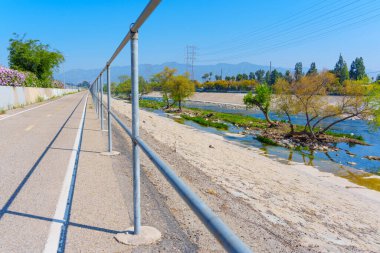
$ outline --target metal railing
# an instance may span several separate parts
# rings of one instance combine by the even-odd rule
[[[223,222],[175,173],[139,136],[139,107],[138,74],[138,30],[149,16],[159,4],[161,0],[151,0],[138,18],[136,22],[132,24],[130,30],[106,64],[95,80],[89,88],[94,103],[97,116],[100,117],[101,125],[101,129],[104,130],[103,121],[103,110],[106,110],[108,117],[108,151],[112,153],[112,118],[126,131],[132,141],[133,163],[133,172],[134,234],[139,234],[141,229],[140,190],[140,165],[139,148],[143,151],[187,204],[195,213],[214,236],[228,252],[252,252]],[[110,65],[131,39],[131,68],[132,90],[132,130],[129,129],[115,113],[111,111],[110,69]],[[106,71],[107,79],[107,106],[103,104],[103,92],[102,75]]]

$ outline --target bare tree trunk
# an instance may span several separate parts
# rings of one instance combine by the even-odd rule
[[[267,111],[263,110],[262,111],[263,113],[267,122],[271,125],[269,126],[274,126],[275,125],[273,121],[270,119],[269,114]]]
[[[352,114],[352,115],[345,117],[333,122],[326,127],[321,131],[320,132],[320,133],[324,133],[328,130],[333,126],[341,122],[354,117],[358,115],[359,114]]]
[[[291,130],[291,134],[295,133],[294,132],[294,125],[292,123],[290,116],[288,112],[286,112],[287,118],[288,116],[288,120]]]
[[[307,122],[305,128],[305,130],[307,125],[307,129],[308,127],[312,138],[312,139],[316,139],[316,137],[310,124],[310,120],[308,112],[306,110],[306,118]]]
[[[322,117],[315,122],[312,127],[314,130],[316,126],[322,121],[326,119],[332,117],[340,115],[338,114],[335,114],[331,115],[327,115],[323,117]]]

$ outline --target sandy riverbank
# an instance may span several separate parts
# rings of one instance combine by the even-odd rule
[[[300,252],[305,250],[327,252],[380,252],[380,193],[353,184],[346,180],[327,173],[321,172],[312,167],[299,164],[286,165],[263,156],[259,149],[242,147],[227,141],[216,135],[199,131],[187,126],[179,124],[170,119],[161,117],[149,112],[141,111],[141,128],[156,140],[168,146],[195,168],[192,173],[199,171],[211,178],[210,184],[214,183],[223,187],[228,193],[249,205],[250,209],[242,214],[248,222],[254,223],[258,215],[277,227],[276,231],[268,231],[275,234],[289,245],[296,242],[291,248],[295,250],[299,246]],[[113,107],[124,115],[131,115],[131,107],[123,101],[113,100]],[[260,249],[259,243],[254,241],[256,230],[252,229],[245,237],[248,244],[253,245]],[[274,252],[284,252],[281,248],[276,247],[270,251]],[[297,235],[296,239],[292,239],[290,235],[294,235],[295,230]]]

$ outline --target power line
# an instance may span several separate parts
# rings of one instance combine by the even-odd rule
[[[254,55],[265,52],[265,51],[272,50],[275,48],[283,47],[294,43],[304,41],[311,38],[321,38],[321,36],[332,32],[341,30],[348,26],[354,27],[352,26],[371,20],[375,18],[380,15],[369,16],[371,17],[358,20],[357,19],[361,17],[368,17],[362,14],[360,14],[353,17],[352,15],[345,19],[333,24],[328,24],[328,27],[324,27],[315,32],[311,30],[307,33],[302,35],[302,37],[298,36],[289,40],[276,43],[269,46],[268,45],[264,45],[260,47],[255,49],[256,53]],[[251,49],[236,53],[236,52],[232,55],[228,56],[228,59],[231,59],[232,57],[236,57],[240,55],[244,56],[248,54]],[[372,9],[372,11],[366,12],[366,15],[371,14],[379,10],[380,8]],[[208,62],[215,61],[215,59],[210,60],[204,60],[200,62]],[[223,57],[227,59],[227,56]],[[338,28],[332,29],[334,27]],[[355,21],[357,22],[350,22]],[[254,54],[249,54],[252,55]]]
[[[327,1],[328,0],[324,0],[322,1],[318,1],[317,4],[314,4],[308,7],[307,8],[292,14],[278,22],[274,22],[269,25],[265,27],[260,28],[256,30],[244,33],[236,33],[235,35],[231,35],[229,39],[206,47],[202,47],[202,49],[214,49],[214,48],[232,41],[232,42],[236,42],[236,39],[239,39],[239,37],[246,37],[246,36],[262,32],[262,31],[266,31],[270,28],[273,27],[277,27],[280,25],[285,24],[292,20],[297,19],[299,15],[300,16],[302,17],[304,13],[309,14],[308,10],[312,10],[315,11],[317,6]],[[326,7],[331,8],[331,4],[322,7],[322,9]],[[337,3],[333,3],[333,5],[335,4]]]
[[[311,25],[316,24],[321,25],[321,22],[324,22],[325,27],[321,29],[328,28],[332,25],[328,23],[326,25],[326,21],[333,19],[337,20],[336,17],[338,13],[340,18],[345,17],[349,14],[353,12],[357,14],[361,9],[367,5],[376,1],[376,0],[371,1],[364,4],[358,7],[353,5],[353,8],[343,11],[342,10],[358,2],[358,0],[356,0],[342,6],[339,6],[323,14],[318,16],[316,19],[314,16],[298,25],[293,25],[289,28],[280,30],[279,32],[274,33],[270,33],[262,37],[256,38],[256,42],[263,43],[277,38],[283,36],[288,36],[294,33],[298,36],[300,32],[303,28],[309,30]],[[204,53],[206,54],[200,54],[200,56],[207,56],[220,54],[227,51],[234,51],[238,49],[242,49],[250,47],[253,41],[244,41],[242,43],[222,49],[215,50],[214,52]],[[369,11],[364,8],[365,15]],[[362,14],[356,16],[359,17],[364,14]]]

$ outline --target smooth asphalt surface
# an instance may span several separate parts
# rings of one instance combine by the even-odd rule
[[[87,93],[83,92],[72,95],[65,96],[44,106],[35,105],[17,111],[17,115],[9,117],[13,112],[0,116],[0,228],[0,252],[43,252],[49,234],[50,228],[57,206],[62,187],[83,111]]]
[[[86,91],[76,94],[65,96],[60,99],[11,111],[4,115],[0,115],[0,253],[19,252],[181,252],[195,252],[197,247],[181,228],[179,224],[171,214],[163,196],[158,193],[154,185],[143,174],[141,183],[142,199],[142,213],[143,225],[154,226],[162,232],[161,241],[151,245],[130,246],[119,243],[115,240],[115,235],[133,226],[132,192],[131,141],[114,125],[113,141],[115,149],[121,151],[119,156],[105,156],[101,153],[107,150],[108,132],[100,129],[100,120],[95,111],[95,106]]]

